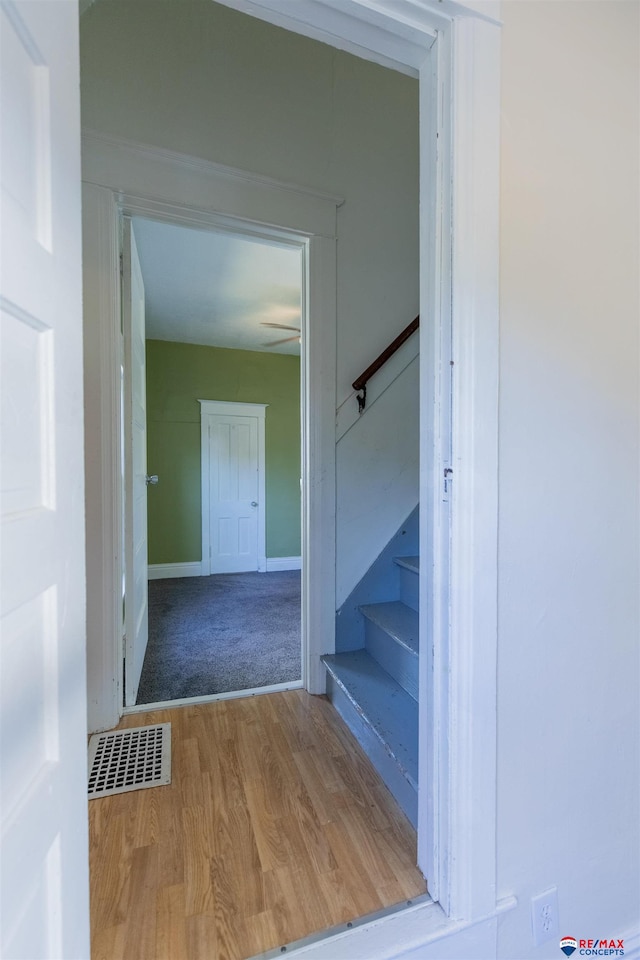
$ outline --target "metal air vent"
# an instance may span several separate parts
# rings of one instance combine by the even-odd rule
[[[88,794],[90,799],[151,787],[165,785],[171,783],[171,723],[162,723],[147,726],[97,734],[91,737],[89,744],[89,771]]]

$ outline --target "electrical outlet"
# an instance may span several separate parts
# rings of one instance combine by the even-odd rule
[[[559,924],[557,887],[553,887],[548,890],[532,898],[531,903],[532,929],[535,946],[538,946],[554,938],[559,939]]]

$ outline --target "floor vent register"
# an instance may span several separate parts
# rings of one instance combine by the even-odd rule
[[[93,735],[89,742],[88,766],[89,770],[88,793],[89,799],[99,798],[145,788],[167,785],[171,782],[171,723],[162,723],[147,726],[103,733]]]

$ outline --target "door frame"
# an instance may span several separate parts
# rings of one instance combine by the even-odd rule
[[[122,714],[122,496],[121,385],[122,339],[119,264],[121,216],[137,216],[204,230],[228,231],[298,248],[302,256],[302,361],[301,365],[302,419],[302,634],[306,639],[302,665],[303,684],[310,693],[325,693],[325,673],[319,656],[335,649],[335,465],[336,341],[336,212],[343,199],[191,157],[86,131],[83,135],[83,252],[85,332],[85,425],[87,496],[87,621],[89,730],[112,729]]]
[[[266,461],[265,438],[265,421],[267,404],[209,400],[200,399],[201,435],[201,500],[202,546],[201,576],[211,575],[211,547],[210,540],[211,518],[210,477],[211,446],[210,441],[210,417],[220,415],[238,417],[251,417],[257,419],[258,493],[257,526],[257,572],[266,572],[266,482],[265,475]]]
[[[140,364],[144,369],[137,388],[141,393],[144,388],[144,406],[136,410],[136,389],[133,376],[124,377],[122,421],[123,447],[126,454],[123,459],[124,476],[123,493],[123,530],[130,530],[132,535],[124,541],[124,607],[123,658],[126,667],[124,679],[124,702],[127,707],[135,705],[148,641],[148,534],[146,468],[147,441],[146,376],[146,322],[144,282],[131,218],[122,218],[122,284],[123,370],[133,366],[131,359],[136,351],[136,341],[142,357]],[[134,326],[134,292],[136,280],[141,286],[143,315],[141,321],[143,343],[139,344],[137,321]],[[137,595],[136,582],[143,583],[143,602],[126,602]],[[138,449],[143,447],[144,469],[140,471],[135,453],[137,440]],[[134,531],[142,513],[145,525],[139,524],[142,538],[135,544]]]

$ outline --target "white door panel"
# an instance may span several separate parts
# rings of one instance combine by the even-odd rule
[[[201,410],[202,522],[202,574],[266,571],[265,540],[266,515],[265,510],[265,427],[266,405],[253,403],[200,400]]]
[[[48,959],[89,956],[86,771],[86,710],[83,438],[82,433],[82,348],[80,218],[80,173],[77,2],[0,3],[1,228],[0,285],[1,382],[0,473],[2,496],[0,756],[2,824],[0,898],[0,955]]]
[[[210,417],[209,445],[211,496],[211,573],[245,572],[258,570],[258,504],[259,490],[258,421],[254,417]]]
[[[148,639],[148,564],[147,541],[146,428],[146,377],[145,302],[144,285],[130,218],[125,218],[123,236],[123,300],[125,371],[125,658],[125,705],[135,705]]]

